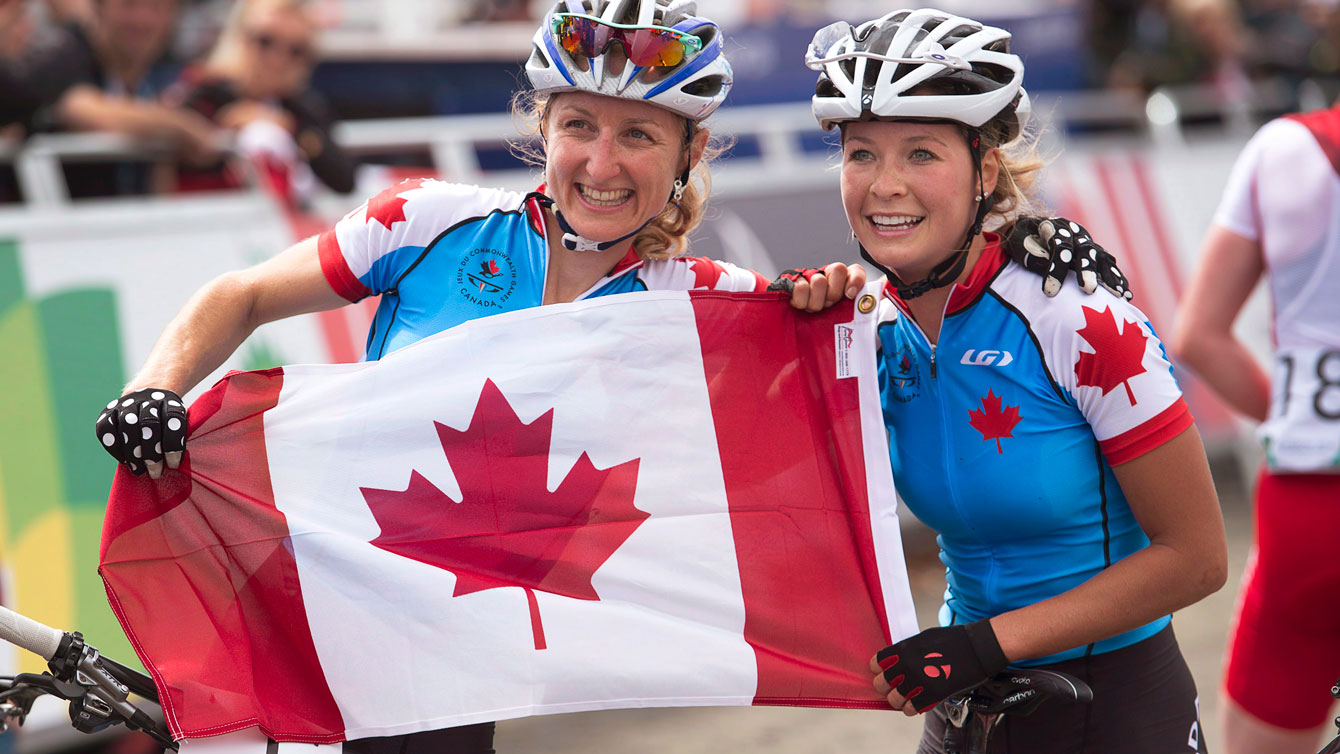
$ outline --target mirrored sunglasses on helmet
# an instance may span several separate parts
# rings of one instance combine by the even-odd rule
[[[695,36],[671,28],[658,26],[635,26],[609,23],[588,15],[577,13],[555,13],[552,18],[552,34],[569,54],[593,58],[604,53],[612,41],[618,41],[629,61],[637,66],[678,66],[687,56],[702,49],[702,40]]]
[[[928,50],[915,57],[897,57],[870,51],[870,47],[880,47],[877,41],[885,41],[888,33],[877,33],[860,40],[856,39],[853,28],[849,23],[839,21],[817,31],[808,48],[805,61],[807,67],[819,71],[824,65],[841,60],[861,57],[896,63],[911,64],[940,64],[951,70],[972,71],[971,65],[962,58],[948,54],[942,50]],[[851,39],[851,43],[841,52],[834,51],[838,44]],[[918,30],[921,36],[925,36],[925,30]]]

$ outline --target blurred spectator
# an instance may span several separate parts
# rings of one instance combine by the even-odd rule
[[[315,59],[316,24],[304,0],[242,0],[235,5],[212,52],[202,64],[188,68],[170,96],[225,129],[235,132],[238,153],[258,166],[269,187],[286,200],[300,205],[311,196],[314,176],[336,192],[347,193],[353,189],[355,162],[334,143],[330,133],[333,117],[323,98],[308,86]],[[180,188],[187,190],[239,186],[238,167],[219,162],[202,170],[185,169],[179,173]]]
[[[35,47],[20,65],[20,74],[47,104],[34,120],[35,128],[119,133],[165,145],[187,162],[206,163],[216,159],[216,129],[202,116],[161,105],[156,98],[175,73],[162,57],[171,40],[178,9],[177,0],[94,0],[87,24],[69,24]],[[148,193],[152,174],[146,162],[112,164],[67,166],[67,182],[74,197]]]
[[[1250,41],[1245,56],[1245,62],[1252,76],[1283,76],[1292,80],[1300,80],[1318,71],[1313,61],[1309,60],[1310,53],[1321,37],[1320,29],[1308,20],[1306,4],[1301,0],[1245,0],[1242,4],[1243,20]]]
[[[40,104],[40,98],[37,93],[24,79],[16,65],[28,48],[34,26],[27,0],[0,0],[0,141],[17,138],[22,130],[21,124],[30,120]]]
[[[1094,0],[1090,5],[1089,24],[1099,71],[1106,69],[1106,84],[1116,88],[1133,88],[1147,92],[1159,86],[1198,83],[1212,84],[1223,101],[1244,95],[1247,83],[1243,63],[1245,37],[1235,7],[1227,0]],[[1109,64],[1103,57],[1112,56]]]

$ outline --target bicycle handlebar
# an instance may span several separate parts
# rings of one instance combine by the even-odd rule
[[[0,605],[0,638],[34,653],[49,661],[55,656],[65,632],[52,628]]]

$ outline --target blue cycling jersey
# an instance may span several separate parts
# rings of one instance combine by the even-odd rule
[[[371,360],[423,338],[475,318],[542,305],[549,257],[543,210],[532,195],[420,178],[398,184],[377,195],[320,236],[318,246],[323,272],[334,290],[352,302],[377,293],[382,295],[367,341],[366,358]],[[632,251],[578,299],[651,289],[674,290],[705,288],[720,290],[762,290],[768,282],[754,273],[729,264],[698,258],[685,258],[645,261]]]
[[[898,492],[916,516],[936,531],[947,573],[947,592],[940,616],[941,625],[968,623],[1032,604],[1072,589],[1123,558],[1149,545],[1113,474],[1112,466],[1135,458],[1180,434],[1192,423],[1165,354],[1146,317],[1127,302],[1102,291],[1090,296],[1069,285],[1054,300],[1043,295],[1036,276],[1006,260],[995,237],[988,233],[990,243],[968,277],[950,296],[937,343],[932,345],[891,288],[886,290],[879,333],[881,397],[890,437],[892,465]],[[1166,617],[1093,645],[1021,663],[1042,664],[1123,647],[1157,633],[1170,620]]]

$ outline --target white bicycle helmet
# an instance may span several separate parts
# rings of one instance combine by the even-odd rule
[[[806,57],[806,65],[821,72],[812,101],[813,113],[825,131],[840,122],[876,119],[911,119],[950,120],[978,129],[999,116],[1005,143],[1021,132],[1031,109],[1022,83],[1023,65],[1019,57],[1009,52],[1010,32],[934,9],[902,10],[892,12],[856,27],[841,21],[817,31]],[[950,93],[912,94],[913,90],[930,81],[950,82]]]
[[[533,39],[533,51],[524,68],[534,88],[539,93],[581,90],[616,97],[650,102],[695,121],[706,118],[723,102],[732,84],[732,70],[722,51],[722,36],[715,22],[696,16],[696,3],[691,0],[561,0],[546,15]],[[582,14],[622,28],[656,26],[674,29],[700,39],[701,47],[673,66],[658,66],[651,81],[645,80],[649,66],[638,66],[626,62],[618,74],[608,71],[603,53],[578,61],[555,37],[554,15],[558,13]]]

